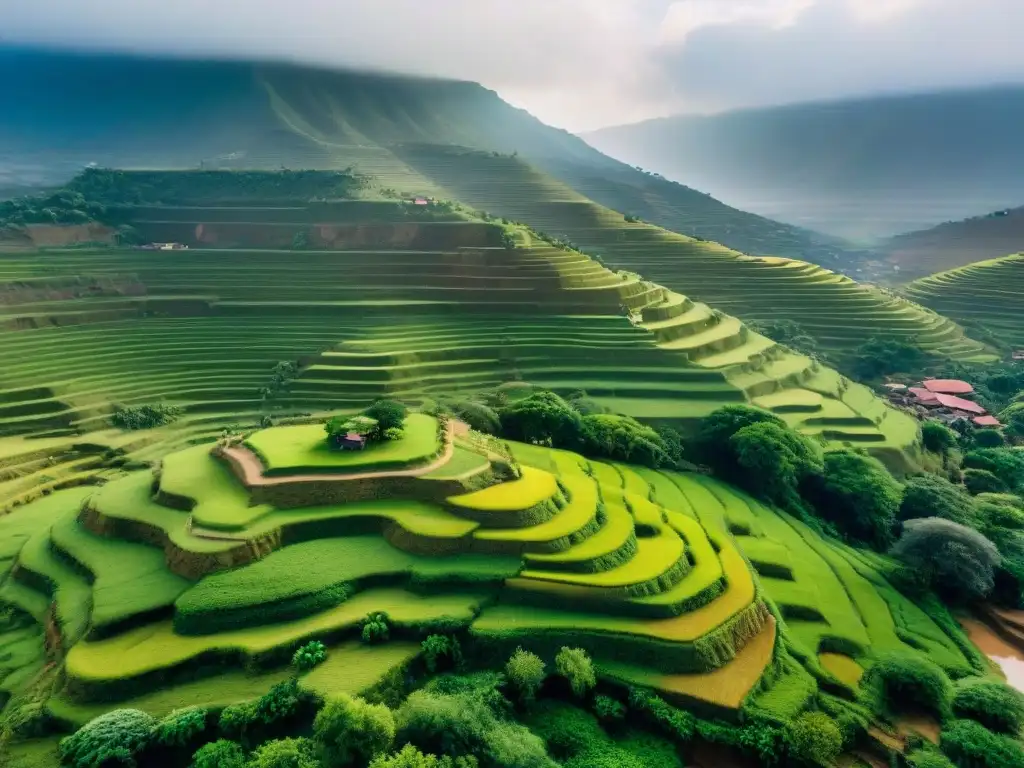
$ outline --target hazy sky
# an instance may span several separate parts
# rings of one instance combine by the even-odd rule
[[[550,123],[575,131],[682,111],[706,111],[857,94],[1024,80],[1024,0],[0,0],[0,40],[162,52],[292,57],[314,62],[378,67],[477,80]]]

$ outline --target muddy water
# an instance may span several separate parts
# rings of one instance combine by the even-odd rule
[[[966,631],[971,641],[983,652],[999,665],[1008,683],[1019,690],[1024,691],[1024,653],[1001,638],[985,624],[975,619],[961,618],[960,622]]]

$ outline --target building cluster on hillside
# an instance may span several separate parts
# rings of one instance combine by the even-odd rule
[[[951,424],[960,421],[968,421],[979,427],[1000,427],[1000,423],[995,417],[990,415],[985,408],[973,400],[975,393],[973,386],[968,382],[960,380],[944,379],[927,379],[914,386],[896,383],[889,383],[885,385],[889,392],[888,398],[893,404],[914,410],[921,417],[933,418]]]
[[[184,250],[189,248],[189,246],[184,244],[175,242],[161,243],[154,242],[140,246],[141,249],[146,250]]]

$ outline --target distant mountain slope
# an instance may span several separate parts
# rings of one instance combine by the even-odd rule
[[[546,125],[476,83],[327,70],[256,62],[201,61],[132,58],[122,55],[89,55],[15,48],[0,49],[0,78],[5,84],[3,119],[0,123],[0,179],[5,187],[62,182],[86,164],[137,168],[224,167],[247,168],[340,168],[351,164],[384,180],[426,193],[444,193],[404,165],[388,147],[401,143],[456,145],[505,153],[517,152],[570,184],[583,186],[597,201],[673,229],[720,241],[749,253],[805,258],[842,268],[846,256],[835,243],[806,231],[734,209],[695,190],[649,176],[604,155],[571,134]]]
[[[982,216],[954,222],[948,222],[933,228],[908,233],[891,238],[882,245],[893,263],[899,265],[901,276],[911,278],[1024,251],[1024,207],[1013,209],[1005,209]]]
[[[628,163],[640,165],[707,191],[732,204],[809,227],[848,236],[885,236],[1024,203],[1024,142],[1020,141],[1020,126],[1024,121],[1024,85],[1011,87],[806,104],[732,112],[710,117],[680,116],[600,130],[583,136],[593,146]]]

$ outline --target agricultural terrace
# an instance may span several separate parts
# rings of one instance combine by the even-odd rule
[[[162,717],[180,703],[220,706],[256,697],[285,675],[293,650],[314,638],[328,645],[328,665],[299,673],[299,685],[323,695],[367,692],[393,671],[414,664],[422,638],[439,630],[461,635],[464,651],[479,664],[497,665],[520,645],[550,661],[564,644],[587,650],[606,684],[651,688],[668,701],[726,721],[754,715],[785,723],[827,697],[831,712],[858,711],[853,701],[861,674],[889,651],[928,657],[956,677],[977,673],[977,661],[957,629],[896,593],[883,576],[885,561],[822,539],[796,520],[705,476],[591,461],[569,452],[511,443],[513,465],[495,468],[496,442],[461,431],[445,460],[462,466],[399,479],[387,470],[297,479],[285,508],[256,503],[218,446],[201,445],[167,456],[158,472],[135,471],[98,488],[61,491],[0,518],[4,574],[0,598],[14,616],[0,633],[0,645],[19,649],[0,663],[0,688],[16,707],[33,701],[69,727],[116,707],[131,707]],[[370,615],[385,614],[390,640],[369,646],[358,639]],[[284,456],[296,445],[289,427],[264,429],[254,435],[265,454],[279,436]],[[60,661],[61,676],[52,689],[37,685],[49,649]],[[198,519],[201,509],[221,522],[216,532]],[[320,503],[325,485],[334,485],[334,503]]]
[[[684,429],[725,403],[752,402],[775,411],[801,430],[838,444],[864,445],[897,467],[912,461],[917,425],[859,386],[749,330],[738,320],[633,274],[613,272],[585,254],[546,243],[527,230],[485,220],[450,203],[424,209],[402,200],[346,199],[317,202],[245,200],[241,190],[231,204],[181,206],[150,203],[120,206],[121,215],[144,239],[177,240],[190,249],[171,251],[89,247],[0,255],[0,329],[6,354],[0,385],[0,452],[0,505],[9,506],[106,469],[155,461],[171,449],[271,418],[359,409],[380,396],[421,403],[439,394],[470,394],[519,379],[561,392],[584,390],[610,411],[673,423]],[[167,426],[132,433],[109,429],[113,409],[164,403],[183,412]],[[103,199],[151,197],[154,174],[141,174],[135,195],[135,174],[125,172]],[[291,371],[281,378],[275,372],[283,362]]]
[[[905,292],[910,298],[951,317],[967,327],[983,328],[1000,342],[1015,349],[1024,347],[1024,319],[1021,312],[1021,303],[1024,296],[1024,253],[979,262],[919,279],[906,286]]]
[[[638,272],[646,278],[748,321],[794,320],[817,339],[822,349],[842,357],[872,335],[903,336],[939,354],[961,361],[980,361],[993,359],[982,344],[971,339],[952,321],[915,303],[806,262],[783,258],[751,257],[712,242],[679,234],[638,221],[626,221],[623,214],[598,205],[577,191],[532,168],[518,158],[456,148],[414,144],[395,151],[419,173],[436,180],[466,203],[568,240],[592,254],[599,254],[610,267]],[[603,197],[600,178],[594,177],[578,188],[593,197]]]

